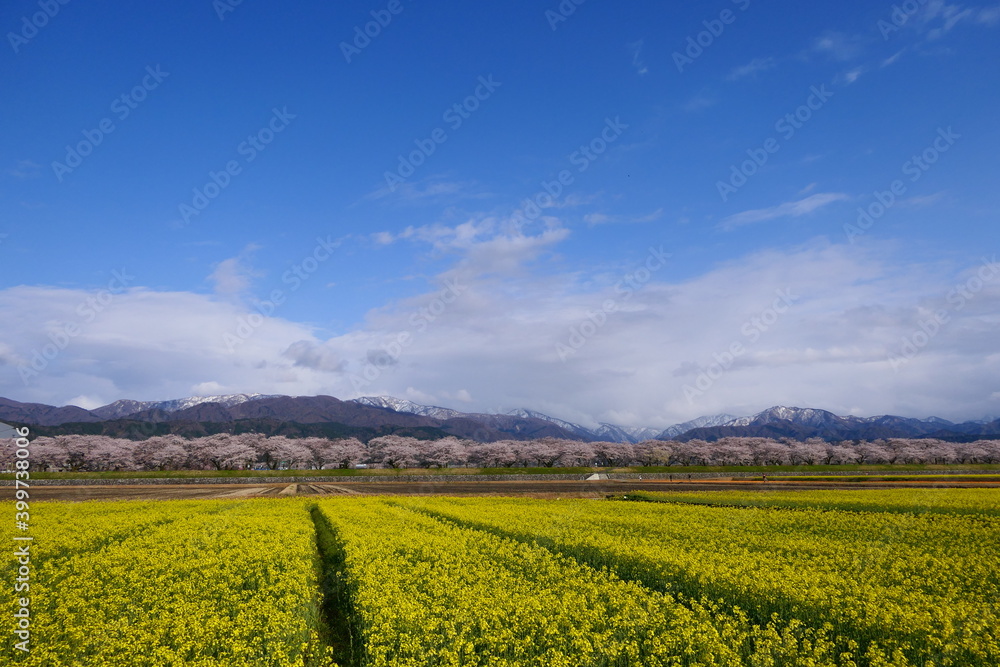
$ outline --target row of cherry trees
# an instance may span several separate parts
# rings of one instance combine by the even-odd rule
[[[860,443],[828,443],[816,438],[802,442],[761,438],[733,437],[711,442],[696,440],[685,442],[649,440],[635,445],[606,442],[589,443],[548,438],[525,441],[504,440],[485,444],[451,437],[428,442],[401,436],[382,436],[365,443],[353,438],[342,439],[267,437],[255,434],[222,434],[192,439],[171,435],[136,441],[100,436],[72,436],[39,437],[30,444],[32,469],[40,470],[87,471],[194,470],[236,470],[256,467],[304,469],[349,468],[361,463],[392,468],[429,468],[454,466],[499,467],[605,466],[777,465],[937,463],[1000,463],[1000,440],[953,443],[932,439],[891,439]],[[10,469],[14,460],[13,441],[6,441],[0,449],[0,467]]]

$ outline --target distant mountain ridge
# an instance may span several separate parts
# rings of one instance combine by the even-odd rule
[[[671,439],[681,435],[695,428],[706,428],[726,425],[738,419],[735,415],[721,414],[720,415],[700,417],[693,420],[672,426],[665,430],[657,436],[657,439]]]
[[[682,441],[698,439],[713,441],[723,437],[759,437],[804,439],[819,438],[826,440],[874,440],[886,438],[918,438],[965,439],[1000,435],[1000,420],[966,422],[958,424],[936,417],[920,419],[887,415],[868,417],[840,416],[825,410],[776,406],[751,416],[737,418],[723,424],[690,429],[673,437]]]
[[[250,394],[229,395],[198,397],[191,397],[158,402],[148,401],[120,400],[93,410],[91,412],[103,419],[121,419],[142,412],[150,410],[161,410],[165,412],[175,412],[206,403],[217,403],[227,407],[262,398],[274,398],[276,395]]]
[[[87,430],[99,422],[144,423],[221,424],[244,423],[317,425],[326,424],[381,432],[402,429],[448,434],[481,441],[549,437],[594,441],[633,443],[651,439],[691,441],[697,438],[710,441],[731,436],[837,440],[873,440],[883,438],[912,438],[973,439],[1000,436],[1000,419],[973,421],[957,424],[935,417],[919,419],[886,415],[870,417],[840,416],[821,409],[776,406],[750,416],[738,417],[727,414],[700,417],[662,430],[601,423],[591,428],[528,409],[518,409],[503,413],[468,413],[438,406],[428,406],[388,396],[365,397],[344,401],[328,396],[302,397],[256,394],[236,394],[157,401],[122,400],[91,410],[70,406],[58,407],[0,399],[0,421],[42,426],[88,425]]]
[[[441,419],[449,419],[466,416],[462,412],[442,407],[421,405],[408,400],[386,396],[362,397],[352,401],[364,405],[386,409],[398,412],[403,412]]]
[[[500,429],[511,418],[544,421],[550,423],[571,434],[577,439],[588,441],[607,441],[625,443],[634,443],[656,438],[660,431],[659,429],[643,427],[631,427],[602,423],[596,428],[590,428],[560,419],[532,410],[523,408],[511,410],[505,413],[464,413],[442,407],[420,405],[407,400],[385,396],[365,397],[351,400],[362,404],[386,408],[397,411],[448,419],[463,418],[485,423]]]
[[[77,432],[96,432],[95,425],[115,423],[114,434],[135,432],[129,423],[175,424],[171,432],[198,432],[197,425],[212,425],[210,430],[217,433],[219,424],[266,424],[270,426],[281,422],[300,425],[333,424],[372,432],[417,431],[484,441],[511,439],[523,440],[546,437],[577,439],[578,435],[565,430],[548,421],[511,415],[482,415],[477,418],[453,410],[448,415],[430,410],[420,410],[439,417],[427,416],[376,404],[340,400],[330,396],[296,397],[252,394],[240,394],[231,396],[197,397],[159,402],[120,401],[90,411],[74,406],[59,408],[38,404],[21,403],[0,398],[0,420],[47,427],[75,424]],[[399,408],[413,407],[402,402],[394,405]]]

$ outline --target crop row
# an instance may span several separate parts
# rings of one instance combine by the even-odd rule
[[[759,624],[773,618],[814,628],[830,627],[838,648],[859,644],[859,665],[1000,665],[1000,577],[1000,532],[996,522],[979,517],[870,514],[863,517],[845,512],[758,510],[641,503],[558,503],[523,500],[498,501],[431,499],[398,501],[407,506],[529,544],[535,544],[688,601],[715,600],[722,609],[737,607]]]
[[[346,580],[351,605],[350,616],[359,651],[358,664],[374,667],[488,665],[500,667],[654,666],[665,665],[749,665],[854,666],[850,654],[837,654],[824,629],[810,629],[795,623],[754,625],[738,612],[722,611],[712,602],[682,604],[670,594],[655,591],[539,547],[446,522],[382,501],[360,500],[326,500],[319,506],[337,535],[342,552],[336,559]]]
[[[1000,489],[979,489],[905,488],[901,489],[868,489],[828,491],[772,490],[765,493],[748,493],[744,491],[714,491],[674,492],[669,493],[642,491],[630,492],[621,498],[628,500],[720,506],[792,509],[814,509],[862,512],[917,514],[943,514],[979,516],[1000,518]]]
[[[322,648],[315,546],[312,523],[301,504],[266,501],[190,501],[177,503],[133,504],[38,505],[34,521],[30,589],[21,594],[30,597],[30,652],[24,653],[5,645],[11,664],[45,667],[173,667],[314,666],[332,664],[328,649]]]
[[[970,494],[936,498],[929,513],[902,513],[903,495],[767,495],[776,507],[747,508],[678,503],[419,498],[278,499],[144,503],[42,504],[32,509],[31,653],[13,655],[10,664],[40,666],[332,666],[335,658],[352,667],[415,667],[419,665],[571,666],[934,667],[1000,664],[1000,525],[990,496]],[[846,511],[828,506],[840,502],[885,507],[887,511]],[[680,494],[695,502],[734,504],[731,497]],[[1,527],[0,536],[10,545],[10,527]]]

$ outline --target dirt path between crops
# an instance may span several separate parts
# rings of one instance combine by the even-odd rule
[[[922,489],[933,488],[1000,488],[1000,483],[962,482],[880,482],[858,483],[717,481],[670,482],[629,480],[622,481],[553,481],[436,482],[361,482],[302,484],[235,485],[225,484],[66,486],[40,486],[32,488],[32,499],[37,500],[70,501],[200,499],[232,499],[266,497],[357,495],[439,495],[462,496],[523,496],[549,498],[602,498],[608,495],[636,491],[681,491],[739,490],[759,492],[797,490],[904,488]]]

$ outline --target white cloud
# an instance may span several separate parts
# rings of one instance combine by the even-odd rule
[[[134,289],[119,295],[25,386],[16,368],[45,346],[63,323],[80,320],[76,311],[86,291],[21,286],[0,291],[0,317],[5,323],[0,351],[0,396],[57,404],[76,399],[91,404],[124,398],[163,399],[199,393],[258,392],[298,395],[330,394],[341,398],[386,393],[473,411],[527,406],[564,418],[616,421],[626,417],[636,425],[666,426],[696,416],[726,411],[743,415],[776,404],[824,407],[839,412],[935,414],[956,420],[998,411],[993,394],[999,392],[1000,279],[989,283],[951,319],[911,362],[895,373],[887,360],[933,311],[950,308],[947,296],[959,278],[939,266],[904,263],[883,246],[812,244],[798,248],[757,252],[681,280],[656,272],[641,289],[621,292],[621,281],[645,263],[642,251],[632,258],[610,258],[600,270],[581,267],[575,275],[530,269],[530,264],[566,236],[554,228],[535,237],[488,236],[464,249],[428,292],[372,310],[359,327],[325,340],[308,326],[271,316],[231,351],[224,340],[252,311],[207,295]],[[684,386],[735,344],[742,343],[747,352],[700,397],[685,399]],[[617,307],[564,362],[557,350],[611,299]],[[767,315],[779,290],[789,289],[796,298],[791,310],[774,320]],[[370,360],[387,360],[370,383],[358,388],[351,378],[362,377]],[[459,296],[446,302],[448,280],[460,287]],[[389,352],[404,332],[409,336],[394,358]],[[606,264],[614,262],[621,268],[608,275]]]
[[[718,100],[706,93],[702,92],[687,100],[682,106],[683,110],[690,113],[697,112],[716,105]]]
[[[592,226],[617,222],[619,218],[618,217],[602,213],[592,213],[584,216],[584,220],[587,224]]]
[[[199,383],[193,387],[193,394],[197,396],[212,396],[225,395],[226,393],[224,385],[214,381]]]
[[[974,9],[946,3],[942,0],[932,0],[926,4],[921,18],[928,39],[933,40],[942,38],[956,26],[963,21],[975,19],[977,13]]]
[[[221,297],[234,298],[246,293],[252,284],[254,278],[261,277],[261,273],[254,270],[251,264],[253,255],[260,247],[252,244],[244,249],[239,256],[224,260],[215,265],[213,272],[209,275],[209,279],[213,284],[215,293]]]
[[[1000,5],[991,7],[981,7],[958,4],[951,4],[943,0],[929,0],[912,20],[907,21],[906,28],[914,30],[928,41],[941,40],[961,24],[974,24],[988,27],[992,27],[1000,23]]]
[[[850,85],[856,82],[866,71],[866,67],[860,67],[853,69],[846,72],[841,75],[843,81],[846,85]]]
[[[469,247],[482,238],[492,236],[499,226],[499,222],[495,217],[485,217],[471,218],[465,222],[452,226],[436,223],[417,227],[409,226],[395,234],[385,231],[374,234],[372,238],[380,245],[386,245],[405,240],[415,241],[429,244],[438,250],[444,250]]]
[[[643,223],[656,221],[662,218],[664,211],[663,207],[656,210],[646,215],[638,217],[633,219],[634,222]]]
[[[605,224],[640,224],[654,222],[661,219],[665,210],[661,208],[648,214],[639,216],[631,216],[601,213],[593,213],[585,215],[583,219],[589,226],[595,226]]]
[[[976,21],[981,24],[989,26],[997,25],[1000,21],[1000,5],[982,9],[976,14]]]
[[[535,234],[520,228],[509,219],[490,216],[478,216],[453,226],[438,223],[416,227],[408,227],[399,233],[381,232],[375,235],[374,239],[383,245],[403,240],[426,244],[437,254],[459,255],[459,259],[447,275],[464,277],[476,273],[488,274],[517,273],[527,264],[535,260],[549,249],[569,236],[570,232],[558,219],[550,216],[541,216],[530,225],[539,228]]]
[[[42,166],[31,160],[20,160],[14,168],[8,169],[6,173],[14,178],[21,179],[35,178],[41,175]]]
[[[777,62],[772,56],[765,58],[756,58],[744,65],[733,69],[727,78],[730,80],[735,80],[747,77],[755,77],[760,73],[776,66]]]
[[[946,196],[946,192],[938,192],[927,195],[915,196],[900,200],[897,204],[904,207],[919,208],[923,208],[932,206],[944,200]]]
[[[840,193],[818,193],[801,200],[783,203],[772,207],[745,211],[725,218],[720,224],[720,228],[729,230],[748,224],[786,217],[800,217],[806,215],[835,202],[850,199],[847,195]]]
[[[827,57],[832,60],[843,62],[855,59],[862,54],[864,49],[862,37],[834,31],[830,31],[813,41],[813,51]]]
[[[404,398],[420,404],[431,405],[436,405],[439,401],[439,397],[419,391],[413,387],[407,387]]]
[[[594,203],[601,197],[600,193],[585,195],[575,193],[571,193],[556,201],[554,205],[555,208],[569,208],[587,205]]]
[[[95,409],[107,404],[106,402],[97,397],[80,395],[72,398],[67,401],[67,405],[74,405],[89,410]]]
[[[460,389],[454,392],[442,392],[440,402],[446,402],[450,404],[460,403],[465,404],[470,404],[474,402],[470,393],[464,389]]]
[[[632,58],[632,65],[638,75],[642,76],[648,73],[648,68],[642,57],[641,53],[644,45],[644,40],[639,40],[636,42],[628,44],[628,48]]]
[[[405,181],[391,186],[386,183],[381,185],[371,192],[362,197],[361,201],[370,201],[391,200],[397,203],[410,204],[422,204],[439,202],[443,199],[485,199],[491,197],[490,193],[483,191],[476,183],[449,179],[446,175],[437,174],[428,177]]]
[[[891,56],[887,58],[882,61],[880,66],[883,67],[891,66],[892,65],[899,61],[907,49],[905,48],[898,51]]]
[[[201,294],[153,291],[136,287],[116,295],[99,310],[87,306],[94,295],[88,291],[24,286],[0,290],[0,312],[5,318],[17,315],[19,322],[4,329],[3,336],[8,352],[0,369],[0,395],[12,397],[22,396],[42,402],[63,402],[76,397],[88,397],[89,402],[109,402],[122,398],[147,399],[201,394],[209,382],[219,393],[238,392],[241,387],[270,386],[274,393],[289,393],[290,388],[320,390],[320,385],[311,380],[316,374],[297,370],[281,353],[296,341],[313,338],[310,327],[271,317],[231,351],[224,337],[236,335],[239,326],[252,312],[235,302]],[[69,324],[78,327],[77,335],[68,338],[61,334]],[[27,381],[22,381],[20,369],[29,369]]]

